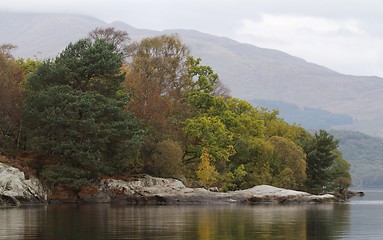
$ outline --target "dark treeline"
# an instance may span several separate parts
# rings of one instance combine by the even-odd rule
[[[88,37],[70,44],[55,58],[42,61],[34,59],[14,59],[10,53],[13,45],[3,45],[0,56],[0,149],[5,154],[13,156],[31,169],[49,186],[64,186],[77,190],[95,179],[108,176],[121,177],[133,176],[137,174],[150,174],[155,176],[179,178],[191,186],[217,186],[224,190],[241,189],[263,184],[318,193],[347,189],[351,182],[348,163],[337,149],[338,141],[322,129],[313,136],[301,127],[288,124],[278,117],[278,111],[256,108],[246,101],[230,97],[228,92],[210,66],[201,65],[201,60],[190,56],[188,49],[176,35],[166,35],[144,39],[131,44],[127,33],[111,28],[93,30]]]

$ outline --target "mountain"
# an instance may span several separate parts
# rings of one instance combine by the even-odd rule
[[[292,104],[301,109],[318,110],[319,116],[325,112],[336,117],[347,117],[347,121],[343,122],[336,128],[358,130],[372,135],[383,136],[383,108],[383,79],[378,77],[369,77],[345,75],[277,50],[267,49],[241,43],[228,38],[215,36],[191,30],[167,30],[162,32],[135,28],[123,22],[107,23],[96,18],[88,16],[61,14],[35,14],[0,12],[0,43],[11,43],[19,47],[14,53],[18,57],[34,57],[43,58],[55,56],[70,42],[86,36],[88,32],[97,27],[113,26],[121,30],[126,30],[134,41],[139,40],[145,37],[165,34],[178,33],[182,39],[189,47],[193,56],[202,58],[203,64],[209,65],[219,74],[222,81],[230,89],[233,96],[247,100],[259,99],[278,102],[282,104]],[[317,122],[316,126],[329,125],[326,118],[316,118]]]
[[[260,107],[265,107],[269,109],[276,109],[279,111],[279,115],[288,123],[293,124],[298,124],[307,129],[324,129],[328,130],[335,126],[339,126],[353,123],[353,119],[348,115],[331,113],[324,110],[305,107],[300,107],[294,104],[279,101],[256,99],[254,99],[249,102],[253,104],[252,105]]]

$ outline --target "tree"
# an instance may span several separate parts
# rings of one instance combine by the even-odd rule
[[[192,162],[201,157],[203,151],[207,149],[208,152],[211,156],[211,160],[215,165],[218,171],[223,171],[229,159],[229,157],[235,153],[232,143],[233,138],[232,133],[227,130],[226,126],[222,123],[218,117],[208,117],[202,116],[191,119],[186,120],[184,129],[185,133],[186,148],[186,152],[184,160],[186,164],[187,163]]]
[[[126,74],[124,85],[126,93],[131,96],[131,100],[128,105],[128,109],[138,118],[143,122],[148,131],[147,136],[141,150],[142,155],[145,165],[150,166],[152,161],[151,156],[158,143],[167,140],[182,142],[181,124],[185,118],[184,115],[190,115],[189,107],[182,98],[181,90],[185,79],[187,75],[186,60],[189,52],[187,48],[180,40],[177,35],[169,36],[165,35],[151,38],[146,38],[138,43],[134,43],[129,47],[130,61],[123,67]]]
[[[125,89],[132,98],[128,108],[138,117],[143,120],[155,136],[157,131],[165,134],[164,139],[171,138],[172,132],[176,131],[174,124],[174,116],[182,114],[185,110],[181,107],[181,96],[180,92],[185,78],[187,74],[186,61],[189,52],[186,46],[180,40],[177,35],[163,36],[143,39],[141,42],[132,44],[130,50],[131,61],[126,67]]]
[[[20,58],[15,61],[20,65],[24,73],[25,79],[25,80],[32,76],[35,71],[40,67],[42,63],[40,60],[28,58],[26,59]]]
[[[24,77],[23,72],[19,65],[10,57],[0,52],[0,135],[0,147],[13,148],[19,147],[21,130],[20,128],[21,110],[22,95],[21,90],[21,84]]]
[[[149,172],[156,176],[163,177],[176,177],[181,178],[183,174],[182,167],[183,169],[182,162],[183,152],[179,143],[171,140],[165,140],[158,143],[154,151],[151,155],[151,161]]]
[[[13,56],[11,52],[13,49],[17,48],[17,46],[7,43],[9,44],[4,44],[0,45],[0,51],[5,58],[9,59],[13,59]]]
[[[347,192],[348,187],[351,185],[352,181],[351,176],[349,172],[350,168],[350,163],[346,161],[343,157],[341,152],[338,150],[336,150],[335,153],[337,157],[336,158],[331,166],[329,170],[330,179],[332,180],[332,184],[330,186],[331,190],[332,190],[344,196]]]
[[[196,172],[197,177],[200,181],[201,183],[204,187],[208,187],[212,186],[216,183],[218,175],[218,173],[215,168],[211,163],[212,159],[212,155],[210,155],[208,150],[205,147],[202,151],[200,158],[200,163],[198,164],[198,168]]]
[[[257,185],[268,184],[272,184],[273,178],[272,174],[271,161],[271,157],[273,153],[273,147],[270,142],[262,138],[253,138],[244,137],[236,139],[235,148],[236,153],[230,159],[232,164],[231,169],[235,169],[242,165],[244,166],[244,170],[246,174],[241,182],[236,182],[237,187],[244,189],[245,188],[250,188]]]
[[[273,150],[271,162],[271,169],[273,177],[273,185],[280,187],[292,189],[301,189],[304,185],[306,178],[306,157],[303,149],[290,140],[282,137],[277,136],[273,136],[268,140],[271,144],[273,146]]]
[[[117,53],[121,53],[125,56],[128,55],[130,38],[127,32],[115,29],[114,27],[108,27],[106,28],[97,28],[93,30],[89,33],[89,39],[93,40],[94,41],[99,40],[103,40],[115,46],[116,48]]]
[[[305,151],[307,155],[307,170],[306,168],[307,178],[306,187],[311,191],[315,192],[320,193],[326,190],[329,186],[331,182],[332,178],[329,169],[333,164],[337,157],[336,151],[338,146],[338,141],[334,139],[334,137],[323,130],[318,131],[320,132],[315,133],[314,138],[304,146]]]
[[[136,76],[138,75],[141,79],[149,84],[157,85],[159,94],[171,96],[175,91],[180,90],[183,86],[185,77],[187,74],[186,62],[189,51],[187,47],[181,41],[177,35],[164,35],[156,37],[143,39],[140,43],[133,43],[130,47],[130,54],[132,58],[131,62],[129,65],[130,71]],[[144,97],[148,97],[151,95],[147,95]]]
[[[200,58],[196,59],[190,56],[189,56],[187,60],[189,78],[190,84],[189,82],[188,87],[190,87],[192,91],[202,92],[203,93],[212,94],[214,91],[219,79],[218,75],[216,74],[210,66],[204,66],[199,63],[201,63],[201,59]]]
[[[31,136],[30,144],[38,150],[51,155],[54,160],[54,164],[46,167],[44,175],[50,183],[68,184],[69,179],[89,179],[105,174],[120,174],[126,170],[129,153],[133,145],[138,144],[142,136],[142,131],[137,120],[129,113],[124,110],[129,99],[122,91],[122,83],[124,76],[119,72],[122,64],[122,54],[116,53],[115,46],[103,40],[97,39],[96,41],[82,40],[68,46],[54,61],[49,60],[44,62],[28,80],[28,86],[31,90],[24,102],[23,107],[25,113],[23,122]],[[68,176],[68,169],[72,169],[76,174]],[[78,183],[71,186],[78,187]]]

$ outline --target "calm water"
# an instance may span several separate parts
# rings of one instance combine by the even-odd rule
[[[367,192],[366,197],[353,199],[349,204],[299,205],[280,206],[276,205],[251,206],[245,205],[238,206],[230,205],[208,206],[129,206],[104,204],[86,205],[57,205],[41,207],[16,208],[0,209],[0,239],[292,239],[296,240],[303,239],[383,239],[383,191],[379,192]]]

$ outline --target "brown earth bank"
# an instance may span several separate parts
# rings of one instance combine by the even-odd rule
[[[169,179],[146,176],[127,181],[114,179],[103,179],[95,180],[93,184],[84,186],[77,192],[61,186],[57,186],[47,191],[36,177],[31,176],[27,179],[22,171],[17,168],[1,163],[0,164],[0,206],[15,206],[41,204],[74,203],[109,203],[132,204],[239,204],[248,204],[271,203],[281,204],[292,203],[324,203],[341,202],[340,198],[330,194],[320,195],[313,195],[305,192],[289,190],[266,185],[255,186],[249,189],[227,192],[216,192],[216,189],[192,188],[185,187],[183,183],[176,179]]]

